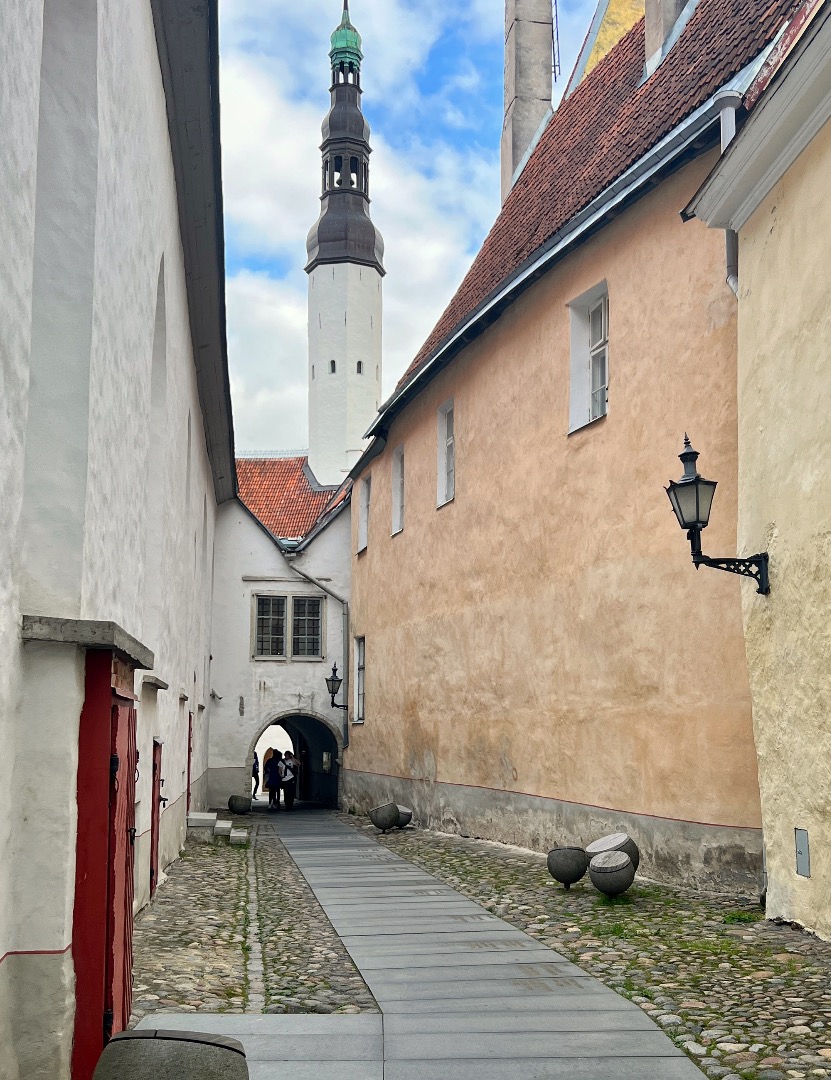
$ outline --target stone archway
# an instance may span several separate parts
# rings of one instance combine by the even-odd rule
[[[268,729],[275,726],[283,728],[290,738],[295,752],[301,763],[298,801],[333,807],[340,806],[343,739],[341,730],[326,718],[310,711],[297,710],[275,715],[258,731],[249,747],[247,762],[249,776],[255,748]]]

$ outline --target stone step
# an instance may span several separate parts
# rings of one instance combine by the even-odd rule
[[[192,812],[188,814],[187,821],[188,828],[208,828],[213,829],[217,821],[217,813]]]
[[[232,846],[244,846],[248,843],[249,837],[249,830],[245,828],[232,828],[229,837],[229,841]]]
[[[232,821],[220,819],[216,821],[213,832],[215,836],[230,837],[233,826]]]

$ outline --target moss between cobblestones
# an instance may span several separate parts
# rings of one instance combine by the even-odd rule
[[[270,826],[260,825],[255,851],[260,933],[267,1012],[328,1013],[355,1013],[378,1010],[376,1003],[298,868]]]
[[[159,888],[152,903],[137,916],[134,933],[134,976],[133,1025],[149,1013],[208,1012],[243,1012],[245,1005],[244,922],[247,898],[245,849],[189,843],[180,859],[169,868],[167,879]]]
[[[383,844],[576,963],[648,1012],[712,1080],[779,1080],[783,1078],[831,1076],[831,946],[793,928],[763,921],[751,897],[712,896],[638,881],[625,896],[611,903],[595,891],[587,878],[566,892],[547,875],[544,856],[496,844],[410,829],[380,837],[373,828],[343,814],[345,823],[365,828]]]

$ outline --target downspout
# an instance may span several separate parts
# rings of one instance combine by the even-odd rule
[[[720,108],[721,140],[721,153],[724,154],[736,135],[736,111],[741,105],[744,97],[736,91],[726,91],[715,96]],[[726,255],[726,282],[734,295],[738,298],[739,286],[739,240],[738,235],[733,229],[726,229],[725,233]]]
[[[343,610],[342,621],[343,646],[342,665],[343,689],[345,700],[349,702],[349,674],[350,670],[349,659],[349,604],[347,600],[336,593],[326,585],[297,567],[294,562],[297,552],[284,551],[284,555],[291,570],[311,584],[318,588],[341,605]],[[349,736],[348,711],[344,711],[342,735],[344,751],[349,745]]]

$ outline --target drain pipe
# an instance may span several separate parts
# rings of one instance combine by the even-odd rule
[[[721,153],[724,154],[736,136],[736,113],[743,101],[743,96],[735,90],[718,93],[715,100],[719,107],[721,132]],[[728,228],[725,232],[726,254],[726,282],[734,295],[738,298],[739,286],[739,242],[738,233]]]
[[[284,551],[284,555],[290,568],[302,578],[322,591],[341,605],[342,609],[342,626],[343,644],[342,665],[343,691],[345,700],[349,702],[349,628],[350,624],[349,615],[349,602],[331,589],[325,584],[298,568],[294,563],[297,553],[289,551]],[[344,751],[349,745],[349,734],[348,711],[344,711],[343,716],[342,738]]]

